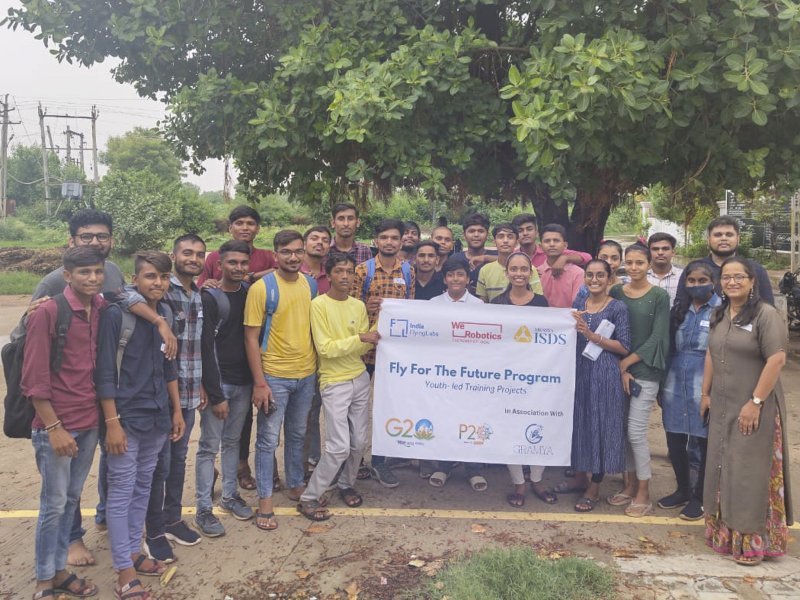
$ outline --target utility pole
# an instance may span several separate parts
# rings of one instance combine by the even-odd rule
[[[91,110],[92,128],[92,153],[93,167],[94,183],[99,184],[98,157],[97,149],[96,126],[96,121],[99,115],[95,105],[93,105]]]
[[[53,142],[51,131],[49,126],[50,125],[46,126],[47,137],[51,148],[54,148],[55,146]]]
[[[39,103],[38,110],[40,125],[42,148],[43,171],[45,200],[46,206],[46,214],[48,218],[50,215],[50,195],[49,184],[48,161],[48,152],[45,137],[45,129],[44,120],[46,112],[42,108],[41,103]]]
[[[0,135],[0,209],[4,221],[7,215],[7,200],[6,191],[8,162],[7,161],[8,139],[9,110],[8,101],[8,94],[6,94],[3,104],[3,112],[2,129]]]
[[[65,132],[66,138],[66,160],[67,164],[72,165],[71,152],[71,137],[74,132],[70,128],[68,124]]]

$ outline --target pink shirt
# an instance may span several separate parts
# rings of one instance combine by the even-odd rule
[[[252,248],[251,251],[249,265],[249,272],[256,273],[277,268],[277,262],[272,251],[265,249]],[[199,287],[208,279],[221,280],[222,276],[221,268],[217,264],[220,260],[218,251],[213,251],[206,256],[204,268],[196,283]]]
[[[90,318],[69,285],[63,292],[73,312],[63,351],[62,364],[58,373],[50,373],[50,349],[56,335],[57,305],[53,298],[42,305],[28,317],[21,386],[26,396],[50,400],[53,410],[65,429],[69,431],[84,431],[98,426],[98,405],[93,374],[96,365],[97,341],[100,313],[107,303],[100,294],[93,299]],[[33,421],[33,428],[45,427],[37,413]]]
[[[537,268],[540,278],[544,295],[547,300],[550,307],[570,308],[577,294],[584,282],[584,271],[579,267],[571,263],[566,264],[562,273],[558,278],[553,277],[552,267],[546,262]]]
[[[317,283],[317,295],[322,295],[328,292],[330,288],[330,282],[324,267],[319,273],[312,273],[305,263],[302,263],[300,269],[301,272],[309,275],[315,279]]]
[[[534,253],[530,255],[531,261],[534,267],[539,267],[546,263],[547,257],[540,244],[537,244]],[[593,258],[590,254],[574,250],[567,248],[564,252],[565,255],[577,255],[581,257],[582,261],[581,265],[585,265]],[[517,247],[515,251],[522,251],[521,247]]]

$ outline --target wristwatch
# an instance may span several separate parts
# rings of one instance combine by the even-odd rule
[[[751,400],[756,406],[760,408],[763,406],[764,400],[756,396],[752,396]]]

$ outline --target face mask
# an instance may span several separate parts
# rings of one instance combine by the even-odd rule
[[[705,284],[707,285],[693,286],[686,286],[686,291],[689,296],[694,300],[706,300],[710,298],[713,292],[713,284]]]

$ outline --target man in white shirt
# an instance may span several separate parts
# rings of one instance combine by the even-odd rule
[[[676,238],[666,232],[658,232],[651,235],[648,240],[648,247],[652,255],[651,266],[647,274],[647,278],[650,283],[663,289],[669,294],[671,304],[674,303],[680,277],[683,270],[674,266],[672,262],[675,252]]]
[[[454,256],[447,259],[444,263],[441,270],[447,290],[446,292],[431,299],[431,301],[437,302],[484,303],[481,299],[469,293],[467,289],[470,278],[470,269],[468,261],[464,258],[459,256]]]

